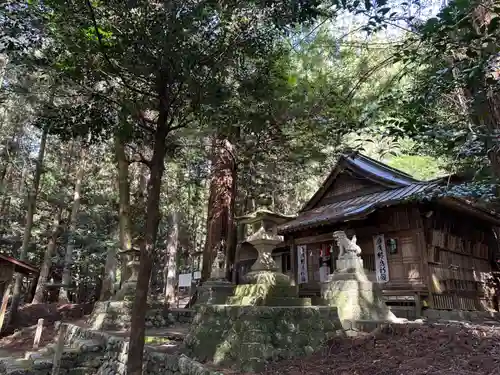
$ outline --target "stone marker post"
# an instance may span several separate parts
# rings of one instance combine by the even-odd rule
[[[40,341],[43,328],[44,320],[43,318],[39,318],[38,321],[36,330],[34,338],[33,347],[34,350],[38,349]]]
[[[65,334],[67,329],[67,325],[62,323],[59,324],[59,329],[55,351],[53,360],[53,364],[52,371],[51,375],[59,375],[61,363],[62,354],[64,347],[64,342]],[[56,325],[57,327],[57,322]]]

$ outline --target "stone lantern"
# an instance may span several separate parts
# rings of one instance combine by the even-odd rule
[[[262,209],[243,217],[237,218],[239,224],[247,225],[250,232],[242,242],[247,243],[253,246],[258,254],[257,258],[250,270],[244,278],[250,283],[256,283],[261,276],[266,275],[268,278],[271,274],[273,278],[288,279],[288,277],[279,271],[280,267],[276,263],[272,257],[272,253],[276,246],[283,241],[283,236],[277,235],[277,226],[291,219],[292,217],[275,213],[268,210]]]
[[[140,262],[140,250],[132,248],[132,249],[120,251],[118,254],[121,259],[125,262],[129,272],[128,271],[129,277],[122,284],[121,289],[115,294],[114,300],[120,301],[127,299],[132,299],[135,295],[136,286],[138,278]]]

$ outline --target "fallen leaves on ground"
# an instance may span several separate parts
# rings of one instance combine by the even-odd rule
[[[0,339],[0,349],[10,352],[14,355],[32,349],[33,342],[37,323],[39,318],[44,318],[44,324],[40,344],[40,348],[53,340],[55,335],[54,323],[57,321],[67,321],[76,322],[80,320],[93,309],[91,304],[31,304],[23,306],[19,311],[14,323],[5,328]]]
[[[386,331],[355,338],[337,338],[328,343],[325,349],[309,357],[280,361],[269,365],[262,375],[396,375],[500,375],[500,327],[494,326],[452,323],[446,324],[431,324],[409,329],[405,332],[396,334]]]

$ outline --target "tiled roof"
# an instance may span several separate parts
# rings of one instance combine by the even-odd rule
[[[415,179],[406,173],[391,167],[357,152],[351,152],[341,155],[337,163],[329,175],[318,190],[304,206],[301,211],[302,212],[309,210],[314,207],[324,193],[334,182],[338,175],[342,170],[347,169],[355,173],[359,174],[385,188],[398,188],[407,186],[418,183],[426,183]]]
[[[406,186],[360,196],[337,202],[306,211],[301,212],[297,218],[279,226],[278,233],[285,233],[301,229],[305,229],[348,220],[371,213],[377,208],[400,203],[411,198],[418,198],[420,194],[430,192],[440,185],[436,182],[417,182]]]
[[[359,153],[353,153],[349,155],[343,155],[342,158],[346,163],[361,170],[365,173],[370,174],[391,183],[401,186],[405,186],[416,183],[421,182],[410,175],[404,172],[391,167]]]

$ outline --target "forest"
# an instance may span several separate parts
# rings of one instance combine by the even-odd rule
[[[118,289],[126,271],[119,252],[139,248],[141,255],[131,337],[143,334],[147,295],[160,295],[173,302],[178,273],[202,269],[202,280],[208,278],[214,255],[222,246],[230,255],[235,246],[235,218],[260,208],[293,215],[313,195],[342,152],[352,148],[425,181],[452,173],[468,177],[469,183],[442,192],[496,203],[500,173],[500,6],[493,0],[364,0],[275,0],[263,1],[183,0],[161,1],[149,0],[21,1],[7,0],[0,3],[0,252],[40,267],[36,288],[18,274],[13,291],[11,316],[22,304],[52,302],[82,303],[108,299]]]

